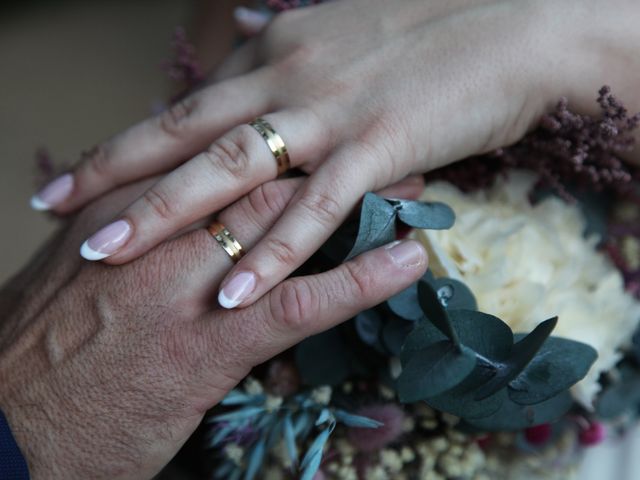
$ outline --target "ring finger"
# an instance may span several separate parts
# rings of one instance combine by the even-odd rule
[[[158,182],[140,198],[123,211],[119,218],[96,233],[84,243],[81,253],[88,260],[100,260],[108,258],[109,263],[120,264],[133,260],[184,227],[223,208],[263,183],[275,178],[279,170],[274,155],[265,141],[255,129],[248,125],[242,125],[233,129],[213,143],[207,150],[181,166]],[[332,143],[323,132],[316,116],[307,110],[295,110],[266,115],[265,118],[283,138],[287,145],[291,166],[295,167],[310,161],[325,153]]]

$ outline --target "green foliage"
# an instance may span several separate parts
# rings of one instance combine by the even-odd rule
[[[407,362],[403,367],[403,371],[398,380],[398,391],[401,402],[408,403],[418,401],[422,399],[437,395],[452,388],[462,382],[473,370],[476,364],[476,358],[475,353],[466,347],[454,344],[447,340],[442,340],[422,350],[414,351]]]
[[[281,440],[284,444],[291,463],[299,474],[295,477],[308,480],[313,479],[318,470],[322,460],[324,447],[338,422],[350,427],[375,429],[383,425],[379,422],[329,405],[317,403],[312,392],[299,393],[283,400],[279,406],[268,405],[268,396],[261,394],[252,394],[239,390],[232,390],[221,404],[232,409],[228,412],[209,418],[208,422],[214,424],[214,429],[209,442],[210,447],[221,447],[226,444],[242,442],[243,432],[251,432],[247,445],[242,444],[245,452],[240,466],[230,459],[221,461],[213,474],[216,479],[234,479],[253,480],[261,476],[266,457],[276,448]],[[301,461],[299,463],[299,446],[309,444]]]
[[[599,416],[604,419],[613,419],[627,413],[637,410],[640,405],[640,370],[636,364],[626,361],[618,367],[617,378],[606,386],[598,399],[596,406],[596,411]]]
[[[402,401],[411,402],[423,400],[434,408],[459,416],[474,427],[486,430],[516,430],[555,419],[570,408],[572,401],[567,389],[584,377],[597,356],[593,348],[581,343],[549,336],[558,321],[554,318],[543,322],[527,335],[514,336],[508,325],[496,317],[472,310],[447,309],[431,284],[421,281],[418,287],[418,302],[423,313],[423,319],[416,322],[414,328],[405,340],[400,356],[403,370],[397,382],[398,395]]]
[[[396,239],[396,221],[399,220],[411,227],[426,229],[448,229],[454,224],[455,216],[451,208],[445,204],[403,200],[388,200],[371,193],[367,193],[364,198],[361,210],[359,228],[354,246],[347,256],[347,260],[372,249],[380,247]]]
[[[558,319],[545,320],[527,335],[514,335],[508,325],[499,318],[477,311],[477,303],[470,289],[460,281],[448,278],[436,278],[428,271],[422,279],[375,308],[359,313],[350,329],[368,348],[366,355],[400,356],[403,371],[397,381],[388,381],[403,402],[424,401],[435,408],[458,416],[474,427],[489,430],[513,430],[547,421],[571,405],[568,389],[585,376],[596,357],[596,351],[586,344],[550,336]],[[395,240],[397,221],[416,228],[437,229],[450,228],[456,219],[453,211],[445,204],[383,199],[370,193],[364,197],[356,239],[347,259]],[[304,380],[311,385],[330,384],[334,386],[355,373],[354,366],[363,361],[355,352],[357,347],[342,330],[335,329],[305,341],[296,350],[296,361]],[[614,393],[602,404],[613,403]],[[331,245],[348,244],[345,239]]]

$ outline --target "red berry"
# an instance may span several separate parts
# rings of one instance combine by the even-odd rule
[[[552,434],[552,428],[550,424],[542,424],[540,425],[534,426],[526,429],[524,433],[526,439],[530,444],[535,445],[541,445],[547,442],[550,438]]]
[[[593,421],[587,428],[581,430],[579,434],[579,441],[582,446],[594,446],[600,443],[604,440],[606,432],[604,425],[602,423]]]

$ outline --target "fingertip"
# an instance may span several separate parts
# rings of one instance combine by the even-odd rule
[[[35,195],[31,197],[30,201],[30,205],[33,210],[38,211],[48,211],[51,209],[51,205],[41,199],[38,195]]]
[[[109,254],[99,252],[93,249],[89,246],[89,242],[87,239],[82,245],[80,251],[80,255],[87,260],[92,261],[99,261],[109,257]]]
[[[414,240],[400,240],[391,243],[383,247],[385,251],[391,259],[395,265],[401,268],[416,268],[427,264],[428,258],[425,248],[418,242]]]
[[[54,209],[68,200],[72,193],[75,185],[74,176],[70,173],[66,173],[56,178],[45,186],[30,199],[30,204],[33,209],[37,211],[48,211]]]

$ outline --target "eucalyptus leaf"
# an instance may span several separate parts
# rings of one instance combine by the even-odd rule
[[[477,303],[470,289],[463,283],[457,280],[444,277],[438,278],[434,278],[432,272],[428,271],[421,279],[430,285],[436,293],[440,302],[447,310],[460,309],[477,310]],[[386,301],[387,305],[394,314],[404,319],[414,321],[421,319],[424,315],[418,300],[418,281]]]
[[[564,391],[563,393],[536,405],[520,405],[509,400],[505,401],[499,410],[491,416],[479,419],[464,419],[473,426],[482,430],[489,431],[515,431],[546,423],[552,422],[562,417],[565,413],[569,411],[573,404],[573,399],[570,393]]]
[[[506,359],[511,352],[513,341],[513,335],[508,325],[494,316],[480,312],[468,310],[450,310],[448,314],[449,319],[455,329],[462,344],[468,347],[483,357],[497,361]],[[445,335],[427,320],[419,321],[405,341],[400,357],[402,362],[406,363],[411,356],[413,351],[421,350],[429,345],[445,339]]]
[[[364,198],[361,210],[360,223],[357,237],[354,246],[345,260],[349,260],[367,251],[380,247],[393,241],[396,237],[395,220],[396,222],[396,210],[386,201],[382,198],[372,193],[366,193]]]
[[[463,283],[457,280],[445,277],[441,277],[433,280],[430,284],[435,291],[441,304],[449,311],[455,309],[477,310],[477,302],[471,290]]]
[[[392,297],[388,299],[386,303],[390,310],[396,315],[406,320],[415,321],[421,319],[424,315],[418,301],[418,282],[416,282]]]
[[[518,376],[509,383],[509,398],[519,404],[536,404],[553,397],[568,389],[582,379],[588,372],[597,357],[597,352],[589,345],[575,341],[557,337],[549,337],[533,359]],[[524,335],[516,335],[516,339],[520,340]]]
[[[504,322],[495,316],[480,312],[471,310],[449,310],[448,313],[449,318],[459,336],[461,343],[470,348],[485,358],[492,361],[501,361],[507,358],[511,353],[513,347],[514,337],[510,327]]]
[[[500,410],[504,402],[508,400],[507,389],[500,390],[493,395],[482,400],[476,400],[474,397],[474,391],[477,387],[491,378],[494,372],[482,366],[477,365],[473,372],[458,386],[437,396],[429,398],[425,400],[427,404],[436,409],[466,419],[474,419],[487,417]]]
[[[362,341],[367,344],[382,350],[382,346],[380,342],[380,338],[383,325],[383,320],[380,314],[375,309],[369,309],[359,313],[354,320],[356,332]]]
[[[420,306],[427,319],[437,327],[456,346],[461,345],[457,333],[453,327],[445,309],[439,300],[437,294],[430,285],[422,281],[418,285],[418,297]]]
[[[393,356],[397,356],[401,353],[402,347],[407,337],[413,329],[413,323],[400,319],[392,318],[387,321],[382,330],[382,343],[386,350]]]
[[[513,345],[511,354],[507,360],[499,365],[495,376],[476,391],[476,399],[480,400],[490,396],[499,390],[505,387],[522,372],[535,356],[549,336],[557,323],[557,317],[542,322],[529,334]]]
[[[463,346],[457,346],[448,340],[444,340],[414,353],[404,367],[401,374],[397,381],[397,389],[400,400],[404,403],[411,403],[435,396],[460,384],[473,370],[476,364],[476,358],[475,353]]]
[[[454,224],[455,220],[455,214],[449,206],[443,203],[435,202],[425,202],[405,200],[394,200],[393,203],[398,213],[398,216],[402,222],[414,228],[439,230],[451,228]]]
[[[304,340],[296,347],[295,354],[296,364],[303,379],[307,384],[314,386],[330,385],[334,386],[339,384],[348,377],[351,371],[350,364],[350,356],[342,336],[338,329],[334,328],[325,332],[315,335]]]
[[[640,403],[640,372],[628,365],[622,365],[619,370],[620,379],[604,388],[596,402],[596,411],[599,416],[604,419],[612,419],[637,408]]]

